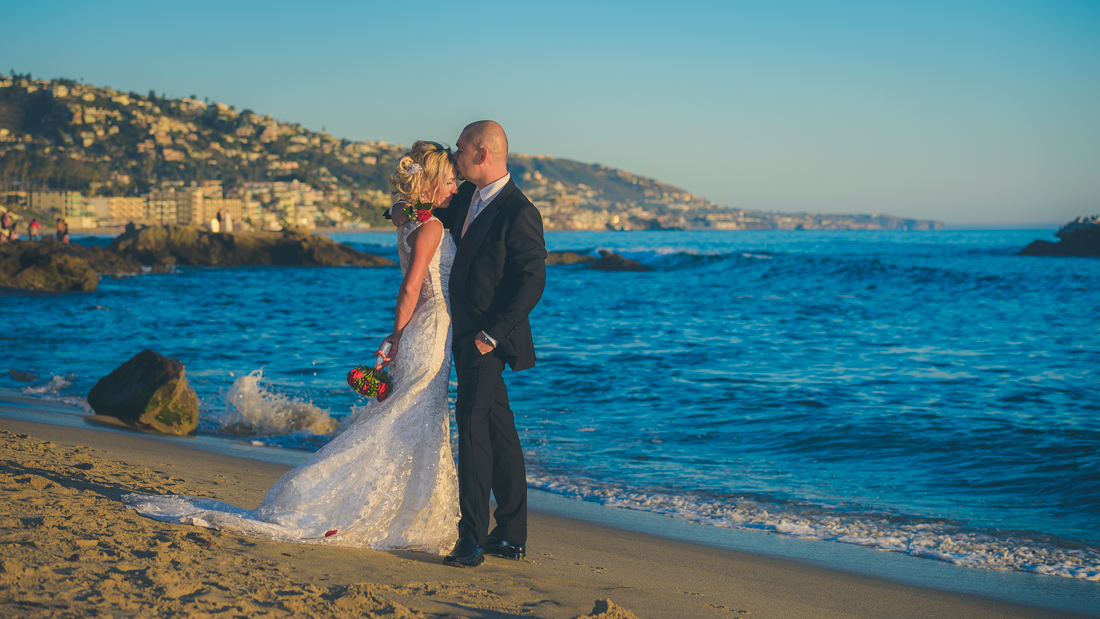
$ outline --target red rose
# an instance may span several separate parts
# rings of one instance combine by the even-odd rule
[[[378,389],[377,398],[379,402],[383,401],[389,394],[389,390],[388,385],[384,382],[379,382]]]
[[[338,530],[329,530],[331,531],[327,531],[324,535],[326,538],[337,534]]]
[[[421,223],[425,223],[431,219],[432,215],[430,210],[421,210],[416,213],[417,220]]]
[[[352,388],[356,388],[356,383],[363,378],[363,372],[357,368],[350,370],[347,376],[347,382]]]

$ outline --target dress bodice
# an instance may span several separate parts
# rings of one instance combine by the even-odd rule
[[[417,306],[419,307],[427,301],[437,298],[449,306],[449,285],[450,273],[456,249],[453,239],[448,232],[444,230],[421,287],[421,291]],[[412,262],[412,248],[409,242],[409,236],[423,224],[413,218],[398,228],[398,251],[401,270],[403,275],[408,272]]]

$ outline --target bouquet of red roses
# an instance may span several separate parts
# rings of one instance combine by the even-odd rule
[[[388,373],[381,369],[360,365],[348,372],[347,381],[350,386],[361,395],[368,397],[375,397],[380,403],[392,393],[392,382]]]
[[[431,210],[433,208],[433,204],[429,203],[425,203],[418,200],[415,205],[407,205],[404,209],[405,214],[410,219],[416,219],[419,223],[424,223],[431,219],[432,215]]]

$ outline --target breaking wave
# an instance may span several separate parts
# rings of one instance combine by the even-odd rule
[[[24,388],[21,391],[26,394],[31,395],[53,395],[60,394],[61,391],[71,386],[75,379],[75,375],[71,374],[65,375],[53,375],[48,383],[37,386],[31,385]]]
[[[64,403],[79,408],[88,414],[94,412],[84,397],[64,393],[65,390],[72,386],[76,379],[76,374],[69,373],[61,375],[53,374],[48,382],[37,386],[33,384],[19,390],[24,394],[35,396],[46,400]]]
[[[715,497],[703,495],[679,495],[658,491],[624,488],[590,479],[542,473],[533,467],[528,467],[528,483],[530,487],[577,499],[615,507],[649,512],[716,527],[764,531],[798,538],[840,542],[941,561],[972,568],[1023,571],[1100,582],[1100,551],[1074,544],[1002,532],[973,531],[945,520],[900,517],[881,513],[847,513],[811,504],[764,502],[742,497]]]
[[[307,433],[315,435],[327,435],[333,432],[338,424],[327,411],[316,406],[312,402],[299,400],[292,397],[265,389],[261,384],[264,377],[262,368],[236,379],[226,394],[226,409],[218,420],[219,425],[216,433],[237,436],[273,436],[297,433]]]

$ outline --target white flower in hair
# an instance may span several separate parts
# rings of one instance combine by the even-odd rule
[[[414,175],[420,171],[423,167],[418,163],[413,163],[407,170],[408,175]]]

